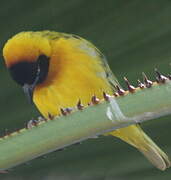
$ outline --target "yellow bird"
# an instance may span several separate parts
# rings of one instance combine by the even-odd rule
[[[113,94],[115,85],[118,83],[111,71],[104,56],[93,44],[82,38],[75,35],[55,32],[51,31],[45,31],[33,32],[29,31],[27,32],[22,32],[14,36],[8,40],[3,49],[3,54],[5,61],[5,63],[12,77],[18,84],[22,86],[29,99],[33,101],[43,116],[47,118],[49,113],[53,115],[60,115],[60,108],[70,107],[74,107],[80,98],[83,105],[87,105],[94,94],[101,99],[103,92]],[[109,135],[115,136],[135,147],[146,156],[146,157],[153,165],[162,170],[170,167],[171,163],[168,157],[142,130],[139,125],[134,125],[110,132]]]

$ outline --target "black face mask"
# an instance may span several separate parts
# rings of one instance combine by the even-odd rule
[[[47,76],[49,67],[49,59],[48,57],[44,55],[40,55],[36,62],[32,62],[24,61],[24,60],[19,62],[19,63],[12,65],[9,69],[9,71],[14,81],[15,81],[20,85],[23,87],[24,92],[28,98],[29,102],[32,103],[33,95],[34,90],[37,84],[40,84],[44,82]]]

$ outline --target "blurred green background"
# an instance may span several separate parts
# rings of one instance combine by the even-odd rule
[[[122,85],[125,86],[123,82],[123,76],[127,76],[135,86],[138,78],[142,79],[141,72],[144,71],[153,81],[155,78],[153,69],[156,67],[166,74],[170,73],[171,51],[171,1],[153,0],[149,1],[131,0],[71,0],[67,1],[61,0],[36,0],[38,1],[15,0],[11,1],[1,0],[0,7],[0,49],[2,50],[5,41],[15,34],[21,31],[32,30],[42,30],[46,29],[71,33],[79,35],[93,42],[107,56],[110,66]],[[20,180],[24,179],[49,180],[78,180],[138,180],[145,179],[166,180],[171,178],[170,169],[164,172],[155,169],[137,150],[123,142],[115,138],[109,137],[103,137],[96,139],[88,140],[77,146],[71,146],[60,152],[55,152],[48,155],[12,169],[9,174],[1,174],[0,179],[5,180],[15,179]],[[1,116],[0,127],[0,134],[3,135],[5,131],[13,131],[18,128],[22,128],[27,121],[39,114],[34,106],[28,104],[27,100],[24,95],[22,89],[11,80],[2,60],[0,62],[0,112]],[[144,123],[142,126],[151,137],[171,156],[171,143],[170,138],[171,134],[170,130],[171,126],[170,117],[166,117]],[[1,60],[3,55],[1,51]]]

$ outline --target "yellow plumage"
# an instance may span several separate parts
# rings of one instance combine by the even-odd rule
[[[78,42],[81,40],[73,39],[64,39],[62,38],[57,41],[52,42],[53,49],[52,50],[52,55],[51,62],[49,68],[49,78],[48,76],[44,85],[37,86],[34,93],[34,101],[42,113],[47,117],[47,112],[54,114],[58,114],[61,107],[74,107],[77,103],[80,98],[83,104],[87,104],[90,100],[92,95],[95,94],[100,98],[102,98],[102,94],[103,90],[112,93],[112,91],[106,78],[105,79],[105,74],[97,55],[94,55],[97,57],[92,57],[82,49],[79,48],[81,42]],[[46,100],[48,100],[47,107],[44,102]],[[42,94],[42,87],[44,92]],[[49,84],[50,81],[52,81],[52,83]],[[46,85],[46,81],[49,85]],[[86,94],[83,92],[86,91]]]
[[[107,64],[105,58],[95,46],[86,40],[74,35],[47,31],[40,32],[23,32],[18,34],[8,41],[4,47],[3,53],[7,67],[9,67],[23,61],[32,62],[36,62],[38,57],[43,54],[49,57],[49,66],[47,78],[35,87],[33,96],[33,100],[40,112],[47,118],[49,113],[53,115],[58,115],[60,112],[60,108],[73,107],[76,105],[79,99],[85,105],[90,102],[92,95],[96,95],[98,98],[102,98],[103,91],[107,93],[112,94],[114,90],[113,88],[117,81],[114,77]],[[167,156],[142,130],[138,125],[134,125],[114,131],[108,134],[118,137],[137,148],[159,169],[163,170],[170,166],[170,162]]]

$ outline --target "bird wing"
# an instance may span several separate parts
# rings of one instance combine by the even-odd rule
[[[81,42],[79,48],[80,48],[91,56],[96,56],[100,57],[98,59],[102,62],[100,62],[103,68],[105,73],[103,74],[110,84],[113,90],[115,90],[115,86],[118,85],[120,86],[118,81],[117,79],[111,70],[109,66],[106,58],[97,47],[96,47],[89,41],[79,36],[72,34],[63,33],[52,31],[45,30],[40,32],[43,37],[46,37],[51,40],[56,40],[62,38],[63,38],[67,39],[72,38],[76,39]]]

